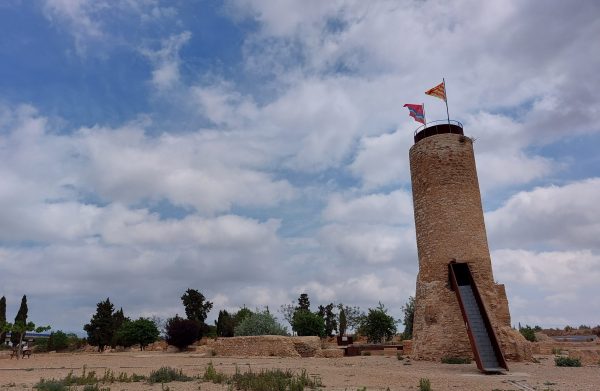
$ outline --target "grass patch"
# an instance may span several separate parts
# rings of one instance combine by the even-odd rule
[[[561,367],[581,367],[581,363],[579,359],[578,358],[562,357],[555,357],[555,365]]]
[[[296,374],[290,370],[273,369],[269,370],[262,370],[259,372],[250,371],[242,373],[236,369],[236,373],[230,379],[232,386],[238,390],[247,391],[263,391],[272,390],[283,391],[287,390],[292,391],[302,391],[307,387],[314,390],[318,387],[323,387],[319,376],[310,377],[303,368],[300,374]]]
[[[32,387],[36,389],[39,391],[68,391],[68,388],[62,381],[53,379],[50,380],[42,379]]]
[[[183,374],[182,369],[178,370],[170,367],[161,367],[160,369],[151,372],[147,379],[149,383],[166,383],[174,381],[179,381],[184,382],[193,380],[193,378]]]
[[[442,363],[449,364],[470,364],[472,360],[470,359],[472,358],[462,357],[443,357],[441,360]]]
[[[419,382],[419,385],[418,390],[421,391],[431,391],[431,387],[430,380],[427,378],[421,378]]]
[[[105,370],[103,377],[98,377],[95,371],[88,371],[84,365],[81,375],[76,375],[71,371],[63,379],[46,379],[42,378],[34,387],[39,391],[69,391],[72,386],[83,386],[82,391],[111,391],[108,387],[102,388],[98,384],[120,382],[124,383],[137,382],[144,380],[145,376],[135,374],[129,375],[123,371],[116,376],[113,371],[109,369]]]

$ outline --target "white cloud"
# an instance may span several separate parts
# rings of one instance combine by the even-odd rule
[[[382,194],[376,193],[348,199],[339,194],[333,194],[330,198],[326,207],[323,211],[323,217],[328,221],[352,223],[386,223],[392,225],[408,224],[412,226],[413,218],[412,199],[410,194],[405,191],[397,190],[387,194]]]
[[[179,34],[171,36],[162,40],[160,49],[156,51],[145,49],[141,52],[148,57],[154,65],[154,69],[152,72],[152,83],[158,91],[163,92],[172,88],[178,84],[180,80],[180,73],[179,68],[181,60],[180,61],[179,52],[182,46],[186,44],[191,39],[191,34],[188,30]]]
[[[575,182],[561,186],[538,187],[530,191],[523,191],[514,195],[500,208],[486,214],[486,222],[492,247],[528,247],[545,245],[555,249],[599,248],[597,239],[600,235],[600,210],[597,206],[597,202],[600,196],[600,178],[591,178],[586,180]]]

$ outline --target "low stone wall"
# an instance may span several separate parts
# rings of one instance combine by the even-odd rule
[[[219,338],[215,340],[208,340],[206,348],[211,350],[216,356],[267,356],[290,357],[313,357],[322,349],[319,337],[297,337],[275,336],[249,336],[243,337]]]

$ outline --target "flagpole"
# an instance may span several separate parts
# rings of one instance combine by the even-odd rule
[[[448,109],[447,94],[448,96],[447,91],[445,84],[445,79],[443,78],[444,91],[446,107],[447,109],[447,115],[448,123],[450,126],[449,111]]]

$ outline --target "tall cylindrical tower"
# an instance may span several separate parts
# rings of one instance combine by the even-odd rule
[[[415,134],[415,143],[409,151],[419,267],[417,281],[413,335],[413,354],[414,358],[438,360],[443,357],[472,357],[471,347],[457,298],[449,283],[448,264],[453,261],[468,263],[493,326],[505,351],[505,355],[510,358],[521,358],[531,355],[520,347],[524,341],[520,335],[515,335],[510,328],[510,318],[504,286],[494,283],[475,162],[472,139],[463,135],[462,126],[457,123],[430,126]]]

